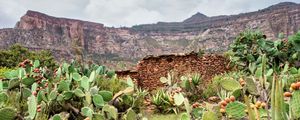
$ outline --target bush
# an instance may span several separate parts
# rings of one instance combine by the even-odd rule
[[[17,67],[19,63],[26,59],[37,60],[39,60],[41,65],[47,67],[53,70],[56,65],[54,58],[51,53],[51,52],[43,50],[41,51],[31,51],[24,47],[18,44],[14,44],[16,45],[12,45],[9,49],[5,50],[0,50],[0,57],[1,55],[0,62],[0,67],[5,67],[12,68]]]

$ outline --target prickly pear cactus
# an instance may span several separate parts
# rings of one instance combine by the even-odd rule
[[[242,103],[236,101],[228,104],[227,104],[226,108],[226,112],[229,117],[232,118],[238,119],[242,119],[246,114],[244,110],[246,109],[246,106]]]
[[[246,85],[246,89],[250,94],[257,95],[258,93],[255,82],[254,82],[252,78],[247,78],[245,79]]]
[[[62,120],[60,115],[59,114],[55,114],[52,118],[51,120]]]
[[[104,101],[108,102],[109,101],[113,98],[113,93],[109,91],[101,90],[103,91],[99,91],[98,94],[102,96],[104,100]]]
[[[93,102],[95,106],[100,107],[104,106],[104,101],[102,96],[98,94],[97,94],[93,96]]]
[[[85,117],[86,116],[92,118],[93,114],[93,110],[91,108],[87,107],[83,107],[82,109],[81,107],[81,111]]]
[[[299,108],[300,104],[300,91],[298,90],[294,92],[293,91],[293,95],[291,99],[291,104],[290,104],[292,112],[293,117],[296,119],[300,118],[300,106]]]
[[[84,92],[80,89],[76,89],[75,88],[74,93],[77,97],[84,97],[85,96]]]
[[[202,120],[217,120],[218,118],[216,114],[217,113],[215,113],[211,111],[207,111],[203,113]]]
[[[28,99],[28,104],[27,102],[28,106],[28,110],[29,116],[30,119],[34,119],[37,111],[37,101],[35,96],[33,95],[31,95]]]
[[[126,114],[125,115],[125,120],[136,120],[137,119],[137,115],[132,109],[128,109]]]
[[[5,92],[1,92],[0,95],[0,103],[4,103],[8,100],[8,96]]]
[[[118,117],[118,110],[113,106],[109,105],[105,105],[102,109],[103,114],[107,113],[110,117],[116,120]]]
[[[105,120],[104,116],[101,114],[94,114],[93,116],[93,120]]]
[[[14,120],[17,114],[17,112],[12,108],[3,108],[1,109],[0,110],[0,120]]]
[[[230,78],[222,80],[220,84],[221,84],[222,88],[223,88],[228,91],[233,91],[237,89],[241,89],[241,87],[240,83],[236,80],[233,79],[233,78]]]

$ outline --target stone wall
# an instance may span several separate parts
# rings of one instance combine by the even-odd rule
[[[153,56],[149,56],[141,60],[138,64],[135,71],[117,71],[118,77],[125,77],[128,75],[133,78],[136,79],[140,87],[152,90],[163,85],[160,81],[160,77],[166,76],[169,72],[173,71],[175,78],[175,80],[179,80],[180,76],[188,74],[197,73],[201,74],[205,83],[209,82],[213,76],[224,73],[229,70],[227,66],[229,61],[221,55],[213,54],[209,54],[202,56],[204,57],[199,57],[197,53],[192,52],[192,53],[181,55],[169,55]]]

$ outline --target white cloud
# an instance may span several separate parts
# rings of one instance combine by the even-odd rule
[[[200,12],[209,16],[224,15],[237,14],[243,12],[248,12],[258,10],[283,1],[284,0],[0,0],[0,28],[9,27],[13,27],[20,17],[25,14],[27,10],[33,10],[45,13],[54,16],[72,18],[102,23],[108,26],[113,26],[117,27],[124,26],[130,26],[138,24],[153,23],[160,21],[181,21],[189,17],[197,12]],[[300,2],[299,0],[290,0],[293,2]]]

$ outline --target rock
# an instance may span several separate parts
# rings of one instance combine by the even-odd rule
[[[45,49],[52,51],[57,60],[64,59],[68,60],[77,58],[81,58],[81,54],[84,54],[84,60],[88,61],[91,60],[96,63],[114,67],[122,60],[126,66],[133,66],[134,62],[148,55],[158,55],[197,51],[201,48],[207,52],[218,52],[227,50],[230,43],[232,43],[236,35],[248,28],[259,29],[267,35],[267,38],[272,39],[276,38],[280,32],[289,35],[293,34],[300,29],[300,5],[295,3],[283,2],[258,11],[227,16],[217,16],[209,17],[202,14],[198,13],[182,22],[160,22],[156,24],[151,24],[139,25],[128,28],[119,28],[107,27],[102,24],[85,21],[63,18],[54,17],[41,13],[33,11],[29,11],[20,19],[15,28],[0,29],[0,48],[6,48],[12,44],[19,43],[30,49],[37,50]]]

